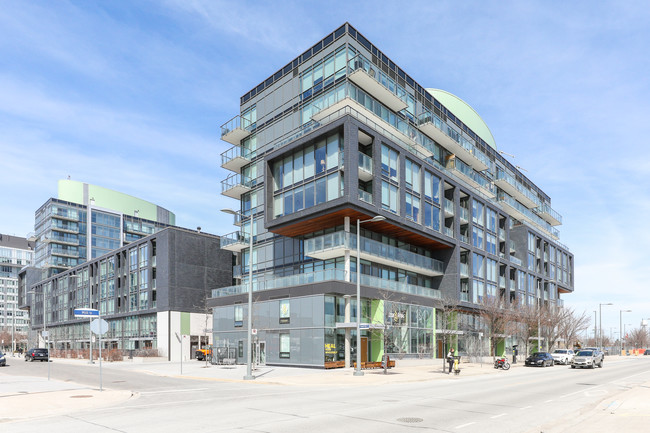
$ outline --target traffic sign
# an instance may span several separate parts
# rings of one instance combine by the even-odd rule
[[[254,328],[251,330],[251,334],[253,335],[257,335],[257,330],[258,329]]]
[[[108,322],[103,319],[96,319],[91,322],[90,327],[91,330],[94,334],[101,335],[105,334],[108,330]]]
[[[360,324],[359,325],[359,329],[368,329],[370,328],[370,324],[366,323],[362,323]]]
[[[74,313],[75,317],[99,317],[99,310],[88,308],[80,308],[78,309],[74,309]]]

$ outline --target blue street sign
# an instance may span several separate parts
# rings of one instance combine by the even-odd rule
[[[359,329],[368,329],[370,328],[370,324],[366,323],[362,323],[360,324],[359,325]]]
[[[88,308],[78,308],[80,309],[75,309],[74,312],[75,317],[98,317],[99,315],[99,310]]]

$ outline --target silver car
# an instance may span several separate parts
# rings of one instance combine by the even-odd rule
[[[603,366],[603,356],[602,352],[595,350],[579,350],[575,355],[571,363],[571,368],[595,368],[595,366],[602,368]]]

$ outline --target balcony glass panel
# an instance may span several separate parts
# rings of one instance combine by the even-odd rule
[[[229,245],[236,244],[241,244],[248,245],[250,241],[250,238],[248,234],[242,234],[241,231],[236,231],[220,237],[221,241],[221,249]]]
[[[519,214],[527,219],[530,223],[546,232],[556,239],[559,238],[559,231],[529,209],[515,200],[503,191],[499,191],[497,197],[497,201],[506,204],[515,210]]]
[[[444,210],[451,215],[455,214],[454,213],[454,204],[451,200],[445,199],[444,200]]]
[[[372,194],[362,190],[359,190],[359,199],[370,204],[372,204]]]
[[[368,172],[371,174],[373,173],[373,161],[371,157],[362,153],[359,153],[359,168]]]
[[[367,75],[371,77],[384,88],[403,102],[402,108],[408,107],[407,98],[407,91],[386,74],[373,64],[365,57],[360,54],[352,58],[348,63],[348,75],[349,75],[358,70],[363,70]],[[396,111],[399,111],[401,108],[395,106]]]
[[[520,182],[516,180],[514,176],[504,170],[500,167],[497,167],[495,181],[503,181],[510,185],[515,191],[511,192],[520,194],[535,205],[533,206],[538,206],[538,207],[542,205],[541,201],[537,195],[532,191]]]
[[[237,115],[221,126],[221,136],[222,138],[229,133],[238,129],[247,130],[252,129],[253,124],[250,120],[239,115]]]

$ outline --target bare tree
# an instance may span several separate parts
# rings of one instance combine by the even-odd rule
[[[378,320],[370,318],[373,325],[380,325],[384,329],[371,328],[369,334],[374,337],[383,339],[384,355],[384,374],[387,374],[388,364],[388,353],[396,353],[399,357],[403,357],[406,352],[406,346],[408,343],[408,306],[399,302],[406,298],[404,294],[397,292],[385,290],[380,290],[380,300],[383,305],[382,317]]]
[[[525,352],[526,356],[529,352],[529,343],[531,338],[537,330],[538,316],[538,311],[536,306],[510,304],[512,305],[513,320],[510,326],[515,328],[513,334],[517,336],[518,340],[524,342]]]
[[[508,324],[512,317],[509,305],[502,296],[484,296],[482,299],[479,314],[483,322],[486,334],[490,342],[490,352],[494,361],[495,355],[495,350],[498,343],[505,340]]]
[[[453,339],[453,332],[458,331],[459,325],[458,314],[459,316],[459,302],[458,298],[451,295],[445,295],[441,297],[440,306],[436,308],[436,328],[442,336],[443,350],[444,352],[450,346]],[[445,372],[446,364],[445,353],[441,354],[443,372]]]
[[[575,310],[571,308],[562,308],[565,312],[558,324],[558,333],[561,339],[563,339],[566,348],[570,348],[578,346],[579,339],[579,335],[590,327],[591,323],[591,319],[585,312],[579,313],[575,312]]]
[[[641,327],[632,330],[628,332],[627,344],[632,345],[635,349],[640,348],[646,347],[648,344],[649,336],[647,331],[645,327]]]

